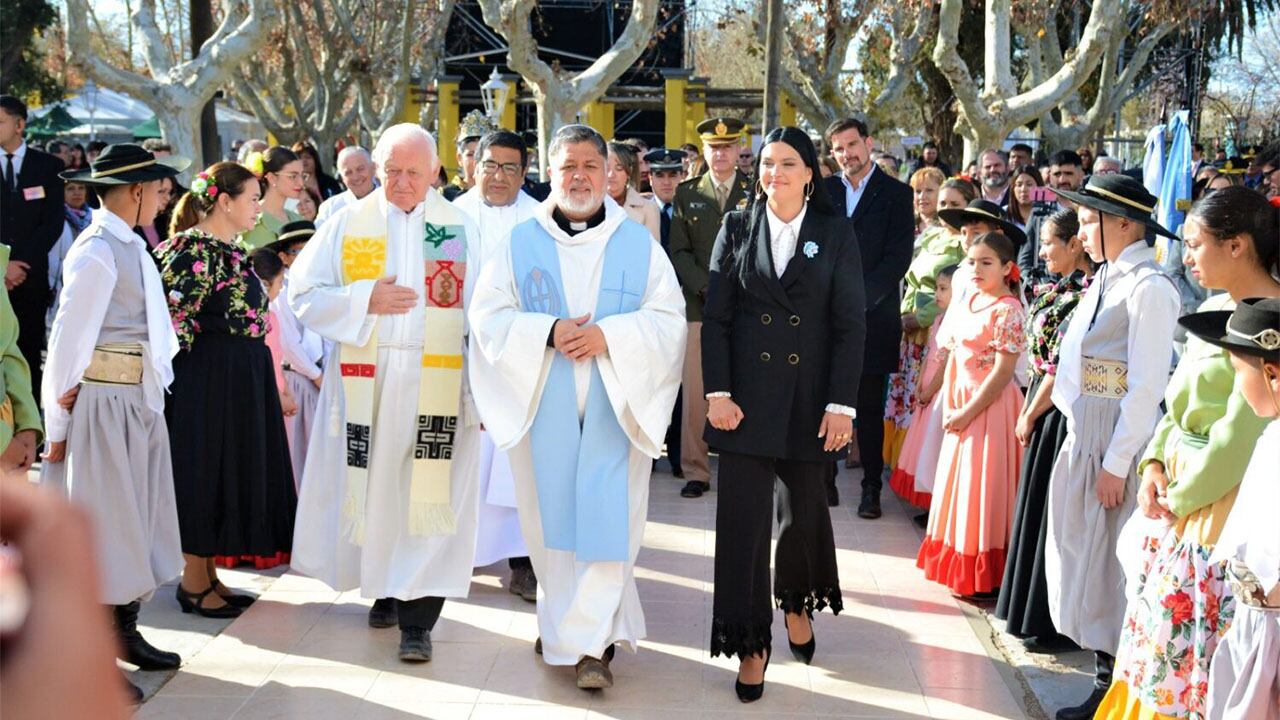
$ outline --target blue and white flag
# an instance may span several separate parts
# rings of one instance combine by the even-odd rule
[[[1189,113],[1185,109],[1175,114],[1169,127],[1171,142],[1164,165],[1162,178],[1157,195],[1159,199],[1156,219],[1167,229],[1181,236],[1181,229],[1192,194],[1193,177],[1192,143],[1188,123]]]

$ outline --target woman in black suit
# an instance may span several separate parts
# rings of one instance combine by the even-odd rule
[[[865,308],[860,256],[850,220],[834,213],[827,194],[817,187],[821,177],[816,151],[805,132],[786,126],[772,131],[763,140],[757,172],[756,194],[748,210],[727,213],[713,251],[702,338],[704,384],[709,401],[707,442],[720,451],[712,654],[739,655],[741,662],[736,690],[743,703],[760,698],[770,650],[773,600],[785,611],[791,649],[802,662],[811,661],[815,645],[811,613],[828,606],[836,614],[842,606],[825,484],[833,462],[849,444],[861,370],[865,328]],[[768,580],[775,476],[785,485],[772,594]]]

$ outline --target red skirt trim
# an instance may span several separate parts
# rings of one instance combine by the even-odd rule
[[[277,566],[289,564],[291,555],[287,552],[280,552],[272,556],[243,555],[239,556],[215,556],[214,561],[215,565],[228,569],[232,569],[243,564],[252,564],[256,570],[263,570],[273,568]]]
[[[916,507],[928,511],[931,504],[931,494],[916,491],[914,485],[914,476],[896,467],[890,476],[889,485],[903,500]]]
[[[990,592],[998,589],[1003,578],[1006,556],[1005,549],[991,549],[972,556],[960,554],[940,540],[926,537],[921,547],[917,559],[917,567],[922,568],[927,579],[946,585],[956,594],[966,596]]]

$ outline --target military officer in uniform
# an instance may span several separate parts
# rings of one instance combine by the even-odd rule
[[[658,206],[660,213],[660,244],[670,257],[670,235],[676,190],[684,177],[684,162],[686,155],[685,151],[662,148],[656,148],[643,155],[650,168],[649,178],[653,202]],[[683,478],[681,463],[681,434],[683,409],[681,393],[678,393],[671,420],[665,440],[668,457],[673,475],[678,478]]]
[[[681,446],[681,463],[686,483],[680,494],[688,498],[699,497],[710,488],[708,447],[703,437],[707,414],[707,401],[704,395],[701,362],[701,335],[703,307],[706,297],[712,251],[725,212],[746,208],[751,191],[750,179],[736,168],[737,154],[745,129],[743,121],[733,118],[709,118],[696,127],[703,145],[703,155],[708,169],[704,175],[682,182],[676,189],[670,226],[669,249],[671,260],[685,295],[689,334],[683,372],[683,414]]]
[[[477,110],[473,110],[462,119],[456,143],[459,172],[440,192],[450,203],[475,185],[477,160],[476,153],[479,140],[485,135],[497,129],[484,114]]]

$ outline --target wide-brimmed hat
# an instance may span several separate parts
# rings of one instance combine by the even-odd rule
[[[1280,298],[1254,298],[1243,300],[1234,311],[1208,311],[1182,316],[1179,321],[1190,333],[1211,344],[1239,354],[1262,358],[1267,361],[1280,363]]]
[[[964,208],[948,208],[939,210],[938,215],[945,222],[955,228],[962,228],[967,222],[986,222],[999,226],[1001,232],[1007,236],[1017,246],[1022,245],[1026,240],[1025,232],[1006,217],[1002,208],[994,202],[979,198],[972,201]]]
[[[282,226],[276,239],[266,246],[274,251],[279,252],[287,251],[290,246],[300,243],[307,243],[314,235],[317,229],[311,220],[300,219],[291,221]]]
[[[147,182],[178,175],[191,165],[190,159],[176,156],[157,157],[149,151],[136,144],[122,143],[107,146],[92,162],[88,168],[59,173],[62,179],[89,185],[103,186],[128,185]]]
[[[1158,199],[1149,192],[1141,182],[1126,175],[1114,174],[1099,176],[1091,176],[1087,184],[1078,191],[1056,190],[1056,194],[1080,206],[1088,207],[1102,213],[1126,218],[1143,224],[1156,233],[1172,239],[1178,239],[1176,235],[1165,228],[1152,218]]]

